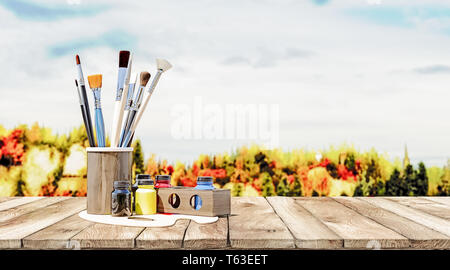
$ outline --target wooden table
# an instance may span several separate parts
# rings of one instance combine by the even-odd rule
[[[173,227],[159,228],[126,227],[92,223],[79,218],[78,213],[86,208],[86,198],[56,197],[15,197],[11,198],[0,198],[0,249],[7,249],[135,249],[304,249],[450,249],[450,197],[385,197],[361,198],[339,197],[335,198],[249,197],[232,197],[232,215],[220,219],[214,224],[200,225],[192,221],[180,220]]]

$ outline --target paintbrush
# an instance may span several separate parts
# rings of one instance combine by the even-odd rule
[[[77,88],[77,92],[79,97],[79,101],[82,115],[84,124],[86,130],[89,143],[91,146],[95,146],[95,140],[90,129],[88,122],[86,107],[83,100],[78,83],[78,82],[75,78],[75,83]]]
[[[125,136],[127,134],[136,118],[137,111],[138,111],[142,101],[144,90],[151,76],[149,72],[143,71],[145,72],[141,72],[140,77],[140,81],[138,89],[137,89],[135,97],[130,101],[129,108],[127,113],[126,124],[123,129],[122,131],[121,142],[120,146],[124,148],[124,144]]]
[[[79,55],[76,55],[76,62],[78,73],[78,80],[79,86],[82,102],[83,103],[85,108],[86,122],[87,122],[86,127],[86,131],[88,135],[89,143],[91,147],[95,147],[96,146],[92,123],[91,118],[90,109],[88,100],[87,95],[84,78],[83,74]]]
[[[124,89],[128,88],[129,78],[131,70],[131,64],[132,58],[129,51],[120,51],[119,56],[119,66],[117,87],[112,127],[111,128],[111,147],[116,147],[119,143],[120,129],[122,124],[123,112],[125,104],[125,100],[126,92],[124,95]]]
[[[124,115],[125,117],[123,121],[123,126],[121,130],[121,133],[118,145],[120,147],[125,135],[125,132],[128,125],[129,112],[133,101],[134,90],[137,82],[138,76],[137,74],[136,74],[134,82],[130,83],[129,84],[127,94],[127,96],[124,109]]]
[[[156,59],[157,67],[157,72],[153,79],[151,84],[148,90],[148,93],[144,101],[141,105],[141,108],[139,109],[133,124],[127,133],[127,135],[123,144],[124,146],[128,146],[131,145],[132,139],[134,135],[135,130],[147,106],[151,96],[163,72],[169,70],[172,66],[167,60],[163,59]]]
[[[102,75],[100,74],[96,74],[98,75],[94,75],[88,76],[88,80],[89,84],[90,87],[93,92],[95,103],[95,113],[96,127],[96,131],[98,146],[101,147],[105,147],[105,135],[104,124],[101,106],[101,95],[102,79]]]

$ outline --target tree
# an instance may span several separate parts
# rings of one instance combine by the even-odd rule
[[[290,191],[286,176],[285,178],[284,176],[278,184],[277,187],[276,192],[278,196],[288,196],[288,195]]]
[[[419,164],[419,168],[417,174],[417,188],[416,186],[417,191],[415,195],[422,196],[423,196],[427,195],[428,191],[428,178],[425,166],[423,162],[420,162]]]
[[[268,196],[272,196],[276,194],[275,192],[275,188],[271,177],[269,173],[265,172],[261,174],[262,179],[261,184],[262,182],[262,196],[266,197]]]
[[[134,147],[133,156],[133,162],[135,166],[135,174],[142,174],[145,172],[144,165],[144,157],[140,140],[136,140]]]
[[[413,195],[417,193],[417,186],[418,186],[416,173],[412,165],[408,164],[405,169],[404,171],[404,175],[403,176],[404,180],[402,184],[406,184],[406,188],[402,186],[404,190],[402,191],[404,192],[401,196],[407,195],[410,196],[415,196]]]

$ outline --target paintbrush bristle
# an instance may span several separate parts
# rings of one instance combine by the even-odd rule
[[[163,72],[166,71],[172,67],[172,66],[167,60],[163,59],[156,59],[157,65],[158,70],[162,70]]]
[[[129,59],[130,55],[130,52],[128,51],[120,51],[119,56],[119,68],[127,68],[128,66]]]
[[[102,76],[101,74],[98,74],[94,75],[88,76],[88,79],[89,85],[91,89],[97,88],[101,88],[102,86]]]
[[[80,60],[79,55],[76,55],[76,64],[79,65],[80,64]]]
[[[77,88],[78,86],[78,82],[75,78],[75,82]]]
[[[151,76],[152,75],[148,72],[144,71],[145,72],[141,72],[140,77],[140,85],[145,87],[148,82]]]

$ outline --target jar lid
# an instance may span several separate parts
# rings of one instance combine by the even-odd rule
[[[157,183],[159,181],[170,181],[171,177],[170,175],[157,175],[156,178]]]
[[[154,185],[154,181],[151,179],[137,179],[136,182],[137,180],[137,184],[138,186],[147,185]]]
[[[198,177],[197,178],[197,182],[211,182],[213,181],[213,177],[209,176],[200,176]]]
[[[143,179],[151,179],[151,176],[148,174],[139,174],[137,175],[136,176],[136,180]]]
[[[127,180],[120,180],[118,181],[114,181],[114,186],[115,190],[117,188],[128,188],[130,186],[130,182]]]

